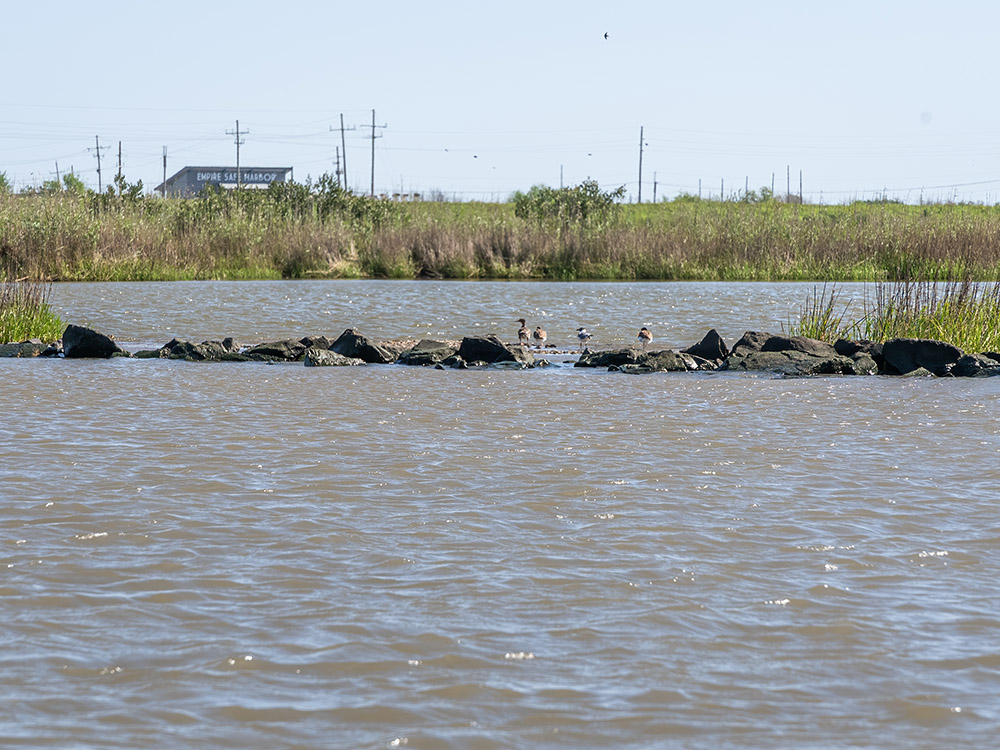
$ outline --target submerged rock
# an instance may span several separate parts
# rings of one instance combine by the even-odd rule
[[[118,346],[111,337],[88,328],[71,324],[67,326],[62,338],[64,357],[69,358],[101,358],[105,359],[117,356],[129,357],[129,353]]]

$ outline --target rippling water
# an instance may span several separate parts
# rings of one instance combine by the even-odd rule
[[[337,368],[147,360],[79,361],[0,360],[5,417],[0,423],[0,559],[4,646],[0,654],[0,744],[17,747],[116,748],[900,748],[993,746],[1000,718],[998,450],[1000,380],[788,379],[732,374],[625,375],[558,367],[533,371],[441,371],[399,367]],[[514,312],[560,336],[586,324],[600,346],[625,341],[644,323],[667,345],[688,345],[714,326],[731,342],[746,328],[775,330],[809,293],[809,285],[312,283],[77,285],[55,287],[51,301],[66,321],[89,323],[134,348],[178,337],[264,339],[358,328],[375,337],[512,333]]]

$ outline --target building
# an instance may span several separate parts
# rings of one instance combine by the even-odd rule
[[[273,182],[286,182],[292,179],[293,167],[239,167],[239,174],[236,167],[189,166],[183,168],[155,188],[156,192],[173,197],[194,197],[207,185],[223,189],[235,189],[238,184],[245,189],[265,189]]]

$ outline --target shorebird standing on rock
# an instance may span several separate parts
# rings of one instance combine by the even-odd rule
[[[547,338],[547,334],[540,326],[536,326],[536,327],[532,335],[536,345],[541,348],[544,344]]]
[[[584,350],[587,350],[587,345],[592,337],[583,326],[577,329],[577,336],[580,343]]]
[[[643,351],[646,351],[648,344],[652,342],[653,338],[651,333],[648,328],[642,326],[637,336],[638,341],[642,347]]]
[[[526,320],[522,318],[517,320],[521,325],[518,331],[518,335],[519,345],[528,346],[529,342],[529,330],[526,324]]]

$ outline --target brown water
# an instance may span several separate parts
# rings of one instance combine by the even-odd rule
[[[531,371],[440,371],[400,367],[337,368],[148,360],[0,360],[0,494],[1,643],[0,744],[13,747],[108,748],[863,748],[992,747],[1000,724],[1000,617],[996,596],[1000,565],[1000,379],[778,378],[731,374],[626,375],[560,367]],[[631,339],[639,325],[650,325],[660,344],[687,345],[715,325],[731,343],[746,328],[776,330],[812,287],[799,285],[311,283],[73,285],[55,287],[51,301],[64,318],[115,334],[128,349],[181,337],[264,339],[358,328],[377,337],[516,332],[515,316],[542,322],[555,344],[586,324],[598,346]]]

